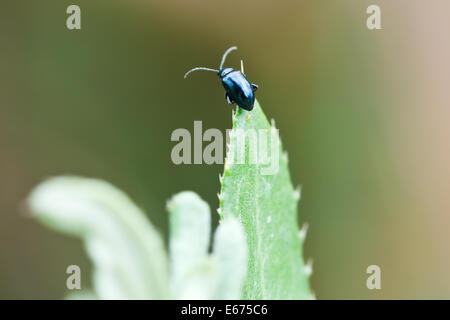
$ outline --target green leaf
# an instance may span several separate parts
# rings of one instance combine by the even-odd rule
[[[182,299],[240,299],[247,268],[247,248],[244,230],[242,226],[236,218],[232,217],[221,222],[216,231],[214,238],[213,254],[208,254],[210,234],[210,207],[195,193],[186,191],[173,196],[167,205],[169,211],[170,233],[169,239],[170,245],[171,273],[171,287],[175,298]]]
[[[290,179],[286,154],[283,154],[280,140],[274,125],[268,122],[257,101],[251,113],[239,108],[233,115],[233,128],[230,133],[230,139],[224,172],[221,178],[222,186],[219,196],[220,202],[219,213],[223,219],[233,216],[238,217],[245,229],[249,251],[248,272],[242,298],[249,299],[307,299],[312,298],[308,282],[312,266],[304,264],[302,257],[302,245],[304,233],[299,231],[297,217],[297,205],[300,195],[299,191],[294,189]],[[274,161],[266,164],[262,155],[264,149],[261,144],[265,139],[267,143],[267,158]],[[258,136],[258,143],[253,143],[251,138],[252,134]],[[245,154],[239,151],[245,149]],[[248,136],[245,140],[241,138]],[[243,158],[239,158],[242,153]]]
[[[167,269],[167,258],[161,238],[144,214],[124,193],[107,183],[99,180],[75,177],[59,177],[49,179],[35,188],[28,199],[28,205],[39,221],[51,228],[67,234],[79,237],[83,240],[88,253],[94,264],[94,288],[96,296],[100,299],[164,299],[169,298]]]

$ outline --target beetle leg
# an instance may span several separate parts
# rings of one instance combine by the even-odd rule
[[[225,97],[228,103],[228,104],[232,104],[233,103],[231,99],[225,91]]]
[[[258,85],[254,84],[251,84],[251,86],[254,93],[258,88]]]

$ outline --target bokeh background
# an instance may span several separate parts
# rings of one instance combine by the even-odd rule
[[[169,1],[48,1],[1,1],[0,17],[0,299],[61,298],[67,294],[65,268],[70,264],[81,265],[84,287],[89,287],[89,262],[79,241],[50,231],[22,214],[22,202],[32,188],[46,177],[64,174],[74,174],[104,179],[124,190],[142,207],[163,235],[167,237],[166,199],[180,190],[195,190],[216,209],[221,165],[175,165],[170,161],[171,133],[176,128],[193,129],[193,120],[203,120],[203,128],[230,128],[231,110],[224,100],[222,86],[212,73],[197,73],[188,80],[183,79],[184,72],[196,65],[216,67],[225,49],[236,44],[240,49],[230,55],[227,65],[237,67],[243,58],[247,77],[260,86],[258,98],[267,116],[275,119],[289,156],[292,180],[303,187],[298,220],[310,223],[304,256],[315,261],[311,286],[319,299],[450,298],[450,147],[450,18],[450,3],[446,0],[236,1],[175,0]],[[82,31],[69,31],[66,27],[66,8],[71,4],[80,5],[82,13]],[[382,30],[370,31],[366,28],[366,9],[371,3],[381,6]],[[372,264],[380,265],[382,272],[382,290],[366,289],[366,267]]]

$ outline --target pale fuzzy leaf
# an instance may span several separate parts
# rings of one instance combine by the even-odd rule
[[[283,154],[281,144],[277,135],[278,148],[273,152],[268,148],[269,155],[275,155],[279,165],[278,173],[272,175],[268,174],[268,165],[250,163],[248,153],[250,146],[249,142],[245,142],[245,164],[239,164],[231,160],[231,155],[237,156],[239,130],[246,132],[253,130],[270,133],[272,128],[262,111],[258,102],[255,102],[254,109],[250,112],[239,109],[233,117],[233,130],[230,136],[230,143],[222,181],[222,188],[220,196],[220,210],[222,218],[237,216],[245,228],[249,253],[249,259],[248,272],[244,289],[243,298],[250,299],[307,299],[311,297],[308,281],[309,275],[302,258],[302,246],[303,240],[299,236],[297,213],[298,192],[294,191],[288,171],[287,157]]]
[[[142,212],[124,193],[107,183],[99,180],[76,177],[55,177],[42,183],[34,189],[28,199],[29,208],[36,218],[44,224],[56,230],[82,238],[85,243],[88,253],[94,264],[94,288],[99,299],[161,299],[168,298],[167,259],[162,240],[160,236]]]
[[[187,274],[183,280],[183,289],[176,298],[184,300],[208,300],[215,299],[215,295],[218,281],[218,267],[217,262],[209,256],[207,256],[192,269],[191,269],[189,274]]]
[[[184,297],[189,294],[183,291],[187,288],[187,280],[199,265],[203,265],[208,253],[210,238],[211,218],[210,209],[207,203],[202,200],[198,195],[193,192],[186,191],[173,196],[167,205],[169,212],[169,225],[170,229],[169,240],[169,249],[171,264],[171,287],[174,295]]]
[[[236,218],[232,217],[221,222],[216,231],[214,239],[214,250],[212,254],[208,254],[210,234],[210,210],[208,204],[193,192],[183,192],[172,197],[167,206],[170,214],[170,235],[171,279],[173,295],[180,299],[240,299],[248,262],[247,255],[247,247],[243,227]]]
[[[248,257],[247,246],[244,229],[240,222],[235,218],[231,216],[223,220],[217,228],[214,239],[214,249],[213,256],[217,262],[218,267],[217,284],[216,291],[214,295],[214,299],[222,299],[233,300],[240,299],[242,295],[242,290],[247,270]]]

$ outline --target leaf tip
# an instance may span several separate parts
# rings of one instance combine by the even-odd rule
[[[165,207],[166,211],[170,212],[171,211],[173,210],[173,202],[169,200],[167,200],[166,203]]]
[[[289,160],[287,151],[284,151],[283,154],[283,160],[286,162],[290,161]]]
[[[313,260],[310,258],[307,263],[304,267],[304,272],[308,277],[312,275],[313,269]]]
[[[296,186],[298,187],[294,190],[293,195],[293,196],[296,201],[299,201],[301,197],[301,186]]]
[[[306,237],[309,226],[309,224],[308,223],[304,223],[301,229],[299,230],[298,235],[301,240],[304,240]]]

